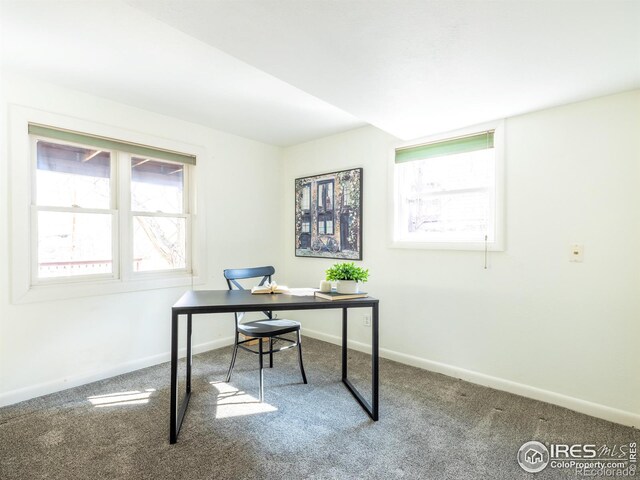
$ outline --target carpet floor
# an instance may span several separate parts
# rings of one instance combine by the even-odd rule
[[[265,370],[265,403],[257,403],[258,377],[256,356],[240,351],[231,383],[223,383],[231,352],[229,347],[194,356],[193,393],[177,445],[168,443],[169,367],[166,363],[13,405],[0,409],[0,479],[5,480],[67,479],[395,479],[557,479],[576,478],[575,472],[548,468],[537,475],[523,472],[515,459],[519,447],[529,440],[556,443],[588,443],[618,445],[640,440],[639,431],[561,408],[382,359],[380,366],[380,420],[373,423],[340,381],[340,348],[318,340],[303,338],[304,358],[309,385],[302,384],[294,349],[276,355],[274,368]],[[351,350],[349,354],[350,376],[363,393],[369,392],[370,357]]]

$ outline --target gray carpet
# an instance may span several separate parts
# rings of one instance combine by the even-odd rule
[[[381,419],[373,423],[340,382],[340,348],[320,341],[304,338],[304,351],[309,385],[301,384],[295,351],[282,352],[275,357],[275,369],[266,371],[265,405],[257,404],[257,357],[240,351],[233,380],[229,385],[222,383],[230,357],[230,347],[194,356],[193,396],[176,446],[168,443],[169,364],[163,364],[0,409],[0,476],[1,480],[67,479],[273,479],[290,478],[313,479],[514,479],[535,477],[522,471],[516,462],[517,449],[527,440],[574,443],[620,444],[640,440],[639,431],[549,405],[385,360],[381,360]],[[350,352],[350,374],[365,391],[370,367],[368,356],[355,352]],[[545,469],[535,479],[576,478],[572,471]]]

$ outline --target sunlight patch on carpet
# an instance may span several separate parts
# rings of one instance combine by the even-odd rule
[[[143,391],[138,390],[99,395],[88,397],[89,402],[97,408],[145,404],[149,403],[149,397],[157,390],[150,388]]]
[[[213,387],[217,390],[216,415],[217,419],[265,413],[277,411],[278,409],[272,405],[264,402],[260,403],[258,399],[224,382],[210,382]]]

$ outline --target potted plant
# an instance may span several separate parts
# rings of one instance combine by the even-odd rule
[[[367,281],[369,273],[368,270],[357,266],[352,262],[348,263],[336,263],[326,271],[326,279],[329,281],[337,281],[336,287],[338,293],[348,294],[359,293],[360,284]]]

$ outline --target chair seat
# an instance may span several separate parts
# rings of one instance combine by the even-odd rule
[[[238,324],[237,330],[246,336],[262,338],[263,337],[270,337],[300,330],[301,326],[300,322],[286,319],[268,319],[264,320],[261,320]]]

